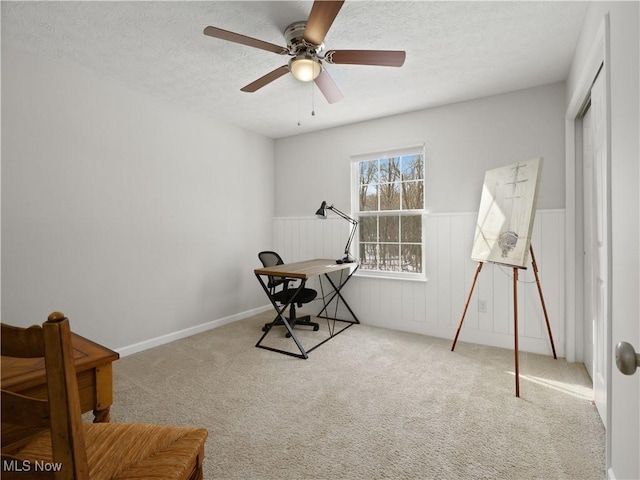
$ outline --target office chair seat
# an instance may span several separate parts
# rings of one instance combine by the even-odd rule
[[[295,298],[297,307],[300,307],[304,304],[308,303],[314,300],[317,296],[317,291],[309,288],[304,287],[298,293]],[[273,294],[273,297],[278,303],[283,304],[289,302],[292,297],[296,292],[297,288],[291,288],[286,290],[282,290]]]
[[[290,305],[289,314],[287,320],[292,328],[302,325],[312,327],[314,331],[319,331],[319,324],[311,321],[309,314],[302,317],[296,317],[296,306],[300,307],[304,304],[311,302],[317,297],[317,291],[313,289],[304,287],[298,291],[299,284],[291,285],[294,281],[289,278],[269,276],[268,283],[269,294],[273,301],[282,305],[289,303],[294,294],[295,296],[295,302]],[[278,253],[271,251],[262,251],[258,255],[264,267],[267,267],[284,264],[284,262]],[[274,326],[283,325],[280,317],[276,317],[272,322],[265,324],[262,330],[265,332]]]

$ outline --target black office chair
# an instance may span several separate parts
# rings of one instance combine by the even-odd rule
[[[320,324],[310,321],[310,315],[299,317],[296,316],[296,305],[299,307],[314,300],[317,295],[317,291],[309,288],[303,287],[298,293],[295,298],[295,302],[290,305],[289,312],[287,319],[291,327],[302,325],[312,327],[314,331],[318,331]],[[271,298],[277,303],[283,305],[289,302],[298,289],[298,286],[289,286],[294,280],[289,278],[272,276],[268,276],[268,281],[267,285]],[[258,256],[264,267],[269,267],[277,265],[284,264],[283,260],[278,253],[271,251],[261,251]],[[278,317],[270,323],[265,324],[262,330],[266,332],[273,326],[284,325],[280,318]]]

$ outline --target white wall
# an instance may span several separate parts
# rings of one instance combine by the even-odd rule
[[[324,199],[347,212],[350,208],[350,155],[424,143],[426,147],[425,161],[426,181],[426,209],[432,213],[477,211],[485,170],[538,156],[545,157],[538,208],[564,208],[564,117],[565,87],[563,82],[551,85],[514,92],[317,132],[276,140],[276,216],[283,217],[312,215]]]
[[[144,95],[124,85],[78,68],[61,65],[2,44],[2,321],[23,326],[43,322],[53,309],[66,313],[75,331],[111,348],[119,348],[247,312],[264,305],[264,297],[253,274],[257,252],[272,241],[274,150],[273,140],[204,117]]]
[[[276,140],[276,218],[274,222],[274,243],[288,261],[314,257],[339,258],[348,234],[348,224],[340,219],[330,222],[319,222],[310,217],[323,199],[346,211],[350,210],[350,157],[354,154],[422,143],[426,144],[426,202],[428,213],[426,239],[427,246],[426,269],[428,283],[354,277],[348,287],[350,303],[363,323],[444,337],[453,338],[477,264],[469,259],[485,170],[538,156],[545,157],[533,242],[558,354],[564,356],[564,200],[565,164],[564,141],[565,84],[559,83],[294,137]],[[460,337],[461,341],[478,342],[512,348],[512,286],[503,270],[489,266],[483,269]],[[551,350],[536,288],[530,268],[521,278],[521,350],[550,354]],[[479,314],[476,303],[480,297],[488,302],[488,314]]]

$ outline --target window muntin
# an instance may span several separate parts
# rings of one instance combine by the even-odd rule
[[[401,276],[423,276],[423,232],[424,194],[424,153],[420,151],[395,155],[381,155],[376,158],[357,160],[357,178],[355,184],[357,193],[356,206],[356,215],[359,222],[358,251],[361,271],[399,274]]]

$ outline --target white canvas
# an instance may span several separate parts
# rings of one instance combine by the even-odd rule
[[[526,268],[536,207],[538,190],[543,158],[536,158],[487,171],[485,177],[471,258],[476,261],[497,263],[520,268]]]

